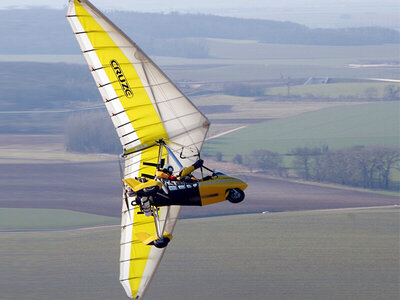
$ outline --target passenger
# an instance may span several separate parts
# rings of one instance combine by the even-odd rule
[[[183,181],[189,182],[192,181],[199,181],[199,180],[191,175],[193,171],[203,166],[204,161],[201,159],[200,159],[197,161],[192,165],[181,170],[181,171],[178,177],[178,180]]]

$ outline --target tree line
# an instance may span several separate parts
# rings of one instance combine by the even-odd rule
[[[400,174],[400,148],[396,147],[374,146],[359,146],[331,151],[327,145],[320,147],[298,147],[286,154],[282,154],[266,150],[256,150],[249,154],[244,155],[236,154],[233,158],[234,163],[245,165],[253,171],[259,171],[270,175],[282,177],[296,177],[308,181],[327,182],[372,189],[381,189],[392,190],[400,188],[400,182],[394,179],[395,173]],[[98,112],[82,113],[77,113],[69,117],[65,131],[65,147],[67,151],[89,153],[106,153],[119,154],[123,151],[112,123],[107,113],[103,110]],[[217,161],[222,161],[223,153],[217,153],[216,157]]]
[[[379,45],[400,42],[400,32],[388,28],[372,27],[327,29],[322,28],[312,29],[302,25],[290,22],[284,22],[256,19],[244,19],[198,14],[185,14],[173,13],[167,14],[112,11],[106,15],[119,26],[151,55],[170,55],[170,52],[187,57],[206,57],[208,53],[206,46],[197,42],[193,42],[193,38],[212,38],[256,40],[265,43],[315,45]],[[11,9],[0,11],[0,33],[3,41],[0,54],[63,54],[78,53],[78,46],[64,17],[66,11],[38,8],[40,9]]]
[[[267,82],[227,82],[222,85],[222,92],[228,95],[243,97],[261,97],[265,98],[270,97],[282,99],[292,99],[292,100],[305,98],[310,99],[319,99],[323,98],[328,99],[332,97],[326,96],[322,97],[314,94],[311,92],[306,95],[290,95],[290,87],[301,85],[303,85],[306,80],[305,78],[291,78],[293,79]],[[331,98],[339,101],[342,99],[346,100],[353,99],[376,100],[376,99],[392,101],[395,100],[400,100],[400,86],[395,84],[389,84],[384,87],[384,89],[382,93],[374,86],[370,86],[364,89],[363,94],[358,94],[335,97]],[[281,87],[286,86],[288,90],[286,95],[268,95],[268,88]],[[336,81],[340,81],[337,78]]]
[[[65,149],[70,152],[93,153],[97,153],[122,154],[122,147],[111,120],[107,113],[103,110],[98,112],[83,113],[79,113],[72,115],[68,118],[65,133]]]
[[[74,103],[84,101],[100,101],[100,96],[93,79],[86,65],[80,64],[52,63],[20,62],[0,62],[0,106],[5,110],[24,110],[43,109],[47,110],[76,107]]]
[[[326,146],[313,148],[307,147],[299,147],[284,155],[266,150],[257,150],[247,155],[240,155],[238,154],[233,157],[233,162],[246,165],[252,170],[259,171],[275,176],[286,177],[293,175],[307,181],[326,182],[372,189],[399,189],[400,183],[392,179],[394,172],[400,172],[400,148],[379,146],[369,146],[371,147],[360,146],[337,150],[331,150]]]

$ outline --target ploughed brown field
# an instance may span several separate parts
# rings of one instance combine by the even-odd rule
[[[66,209],[116,217],[120,216],[122,187],[121,187],[118,162],[78,163],[48,164],[0,164],[0,207],[41,208],[49,208]],[[399,197],[345,189],[336,188],[292,182],[278,179],[265,178],[254,175],[238,175],[249,184],[246,193],[246,200],[239,204],[233,204],[226,202],[204,207],[184,207],[180,217],[191,217],[229,214],[252,213],[267,211],[285,211],[325,209],[390,205],[399,204]]]

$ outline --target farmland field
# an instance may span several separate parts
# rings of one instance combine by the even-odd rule
[[[394,206],[399,204],[398,193],[384,195],[365,190],[271,178],[246,171],[232,174],[249,182],[245,201],[235,205],[227,202],[205,207],[183,207],[174,236],[146,299],[280,299],[336,299],[397,300],[399,296],[399,208],[367,208],[373,206]],[[118,227],[121,205],[121,183],[117,155],[83,154],[65,152],[63,133],[70,113],[88,106],[96,99],[102,105],[94,83],[88,87],[74,99],[68,99],[70,92],[76,91],[76,84],[47,100],[49,105],[43,105],[41,97],[58,90],[48,82],[39,82],[31,93],[34,70],[20,77],[4,75],[12,82],[15,77],[26,83],[21,90],[21,103],[3,96],[1,117],[0,156],[0,299],[30,300],[65,299],[127,299],[118,279],[120,231]],[[361,145],[382,145],[399,147],[399,102],[368,103],[344,102],[343,97],[362,98],[375,93],[371,98],[383,98],[386,83],[356,83],[291,87],[291,95],[309,96],[308,100],[266,101],[265,97],[240,97],[217,94],[226,84],[247,83],[263,84],[279,82],[282,86],[290,77],[301,83],[309,77],[325,77],[345,79],[383,78],[400,79],[399,56],[399,45],[337,47],[330,46],[276,45],[247,41],[204,39],[209,48],[209,59],[152,57],[174,81],[187,86],[193,94],[193,102],[202,109],[213,123],[209,136],[240,127],[246,127],[227,135],[206,142],[204,154],[222,153],[231,160],[232,155],[262,149],[285,153],[298,146],[327,146],[331,149]],[[85,61],[81,55],[0,55],[0,62],[34,62],[78,64],[90,77]],[[63,84],[72,81],[76,72],[62,73],[64,64],[54,67]],[[278,95],[288,91],[284,88],[268,88],[267,94]],[[210,89],[198,90],[189,87],[204,84]],[[374,62],[383,66],[373,68],[364,66]],[[357,64],[364,67],[352,68],[349,64]],[[220,88],[212,91],[213,83]],[[329,102],[318,97],[331,98]]]
[[[78,228],[98,226],[116,225],[120,223],[119,219],[115,218],[83,213],[64,210],[39,209],[9,208],[0,208],[0,232],[25,231],[61,230],[68,230]]]
[[[206,143],[205,152],[210,153],[221,152],[225,154],[249,153],[257,149],[264,149],[285,154],[297,147],[319,147],[326,145],[333,149],[362,145],[369,146],[373,145],[400,146],[399,135],[400,122],[399,118],[400,102],[383,102],[346,106],[332,107],[283,119],[271,121],[257,125],[250,126]]]
[[[304,85],[294,86],[290,88],[290,95],[295,96],[323,98],[377,98],[381,99],[385,97],[385,89],[389,86],[393,86],[396,88],[400,88],[400,84],[377,82],[364,82],[362,83],[344,83],[326,84]],[[287,95],[287,87],[279,87],[267,89],[266,94],[271,95]]]
[[[239,41],[224,39],[207,39],[210,49],[210,54],[214,57],[222,57],[232,59],[248,60],[261,59],[266,59],[276,61],[287,59],[300,60],[309,60],[316,61],[329,59],[356,60],[381,59],[396,59],[398,54],[398,45],[393,44],[391,45],[353,46],[332,46],[310,45],[269,44],[243,40]],[[252,56],[243,56],[246,51],[252,52]],[[331,60],[331,66],[335,65]]]
[[[118,162],[105,162],[86,163],[4,164],[0,164],[0,208],[29,208],[64,209],[113,217],[120,217],[121,207],[121,186]],[[272,211],[285,211],[334,208],[375,206],[392,205],[400,203],[398,197],[345,189],[311,185],[271,178],[265,178],[256,174],[243,173],[234,175],[245,180],[249,185],[246,191],[246,199],[242,203],[232,204],[226,201],[218,204],[202,207],[184,207],[180,217],[189,217],[258,212],[267,210]],[[214,168],[212,163],[207,165]]]
[[[241,41],[218,39],[207,39],[211,59],[196,59],[198,60],[175,58],[160,57],[156,60],[163,66],[178,64],[213,64],[215,67],[187,71],[166,69],[167,73],[175,80],[188,79],[198,81],[258,80],[284,77],[299,78],[304,78],[320,76],[325,77],[358,78],[383,78],[400,79],[400,68],[349,68],[349,64],[373,61],[398,61],[398,45],[366,46],[321,46],[299,45],[285,45],[265,44],[252,41]]]
[[[399,246],[399,209],[377,209],[351,210],[274,213],[181,220],[177,224],[173,240],[167,251],[145,299],[267,299],[330,299],[397,300],[399,296],[398,284]],[[127,299],[118,279],[119,227],[76,232],[0,234],[0,287],[2,299],[28,299],[32,300],[63,299]]]
[[[51,134],[45,135],[16,135],[0,134],[0,163],[11,164],[9,163],[24,164],[36,164],[34,163],[45,164],[68,162],[76,163],[83,162],[108,161],[118,161],[117,155],[105,154],[90,154],[66,152],[64,144],[64,136],[62,135]]]
[[[366,78],[383,78],[400,79],[400,68],[349,68],[348,65],[372,61],[384,62],[398,60],[398,45],[365,46],[321,46],[299,45],[283,45],[267,44],[250,41],[240,41],[221,39],[206,39],[209,50],[210,58],[198,59],[193,59],[174,57],[164,57],[158,56],[152,57],[175,82],[183,80],[215,82],[269,79],[274,79],[282,77],[300,78],[317,77]],[[0,55],[0,61],[24,61],[49,62],[84,63],[82,57],[74,55],[10,55]],[[176,66],[185,66],[185,68],[176,68]]]
[[[224,120],[231,120],[231,123],[239,123],[243,120],[253,120],[251,119],[262,120],[268,120],[281,118],[285,118],[306,112],[314,111],[329,107],[338,106],[354,105],[355,103],[349,102],[349,103],[330,101],[322,101],[318,102],[308,101],[257,101],[257,98],[253,97],[242,97],[219,94],[213,95],[201,96],[193,98],[194,104],[200,107],[204,106],[208,106],[209,110],[207,113],[207,117],[212,120],[211,126],[215,125],[213,122],[218,123]],[[221,110],[214,109],[214,107],[226,105],[227,109],[221,111]],[[244,123],[253,123],[248,121]]]
[[[0,208],[32,208],[63,209],[114,217],[120,217],[121,201],[121,186],[117,155],[66,153],[63,147],[63,135],[0,135]],[[247,169],[238,171],[237,166],[218,165],[214,160],[205,164],[210,167],[219,169],[244,179],[250,185],[246,191],[246,201],[240,204],[221,203],[213,206],[184,208],[181,213],[182,217],[204,216],[256,212],[265,210],[278,211],[288,211],[310,209],[375,206],[397,204],[399,199],[394,196],[379,195],[369,192],[363,192],[352,190],[346,190],[341,187],[330,188],[305,184],[270,178],[264,178],[257,174],[248,173]],[[265,108],[271,117],[295,114],[300,112],[322,107],[326,104],[302,103],[298,105],[287,103],[267,103]],[[242,98],[233,98],[235,106],[239,104]],[[208,98],[205,104],[212,104],[212,98]],[[222,136],[209,142],[218,142]]]

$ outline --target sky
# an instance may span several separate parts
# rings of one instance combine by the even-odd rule
[[[282,21],[289,21],[302,24],[314,28],[319,27],[330,28],[345,27],[378,26],[400,29],[400,1],[396,0],[313,0],[285,0],[281,1],[271,0],[204,0],[200,1],[174,0],[120,0],[116,1],[106,0],[92,0],[91,2],[101,10],[128,10],[144,12],[162,12],[166,13],[174,11],[185,13],[201,13],[248,18],[255,18]],[[20,8],[44,6],[52,8],[65,9],[68,0],[0,0],[0,9],[11,8]]]

